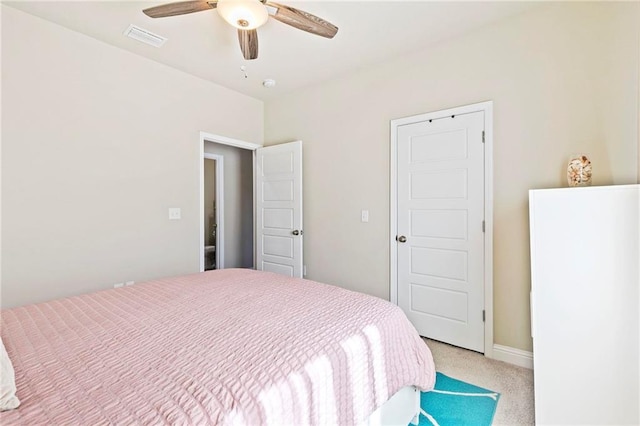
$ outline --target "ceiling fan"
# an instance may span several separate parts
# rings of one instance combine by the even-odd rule
[[[238,36],[242,53],[246,60],[256,59],[258,55],[258,38],[256,29],[265,23],[270,16],[275,19],[298,29],[330,39],[336,35],[338,28],[334,25],[314,15],[292,7],[283,5],[266,0],[191,0],[165,4],[142,10],[146,15],[152,18],[166,17],[216,9],[225,21],[238,29]]]

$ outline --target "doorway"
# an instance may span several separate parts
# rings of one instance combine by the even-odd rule
[[[253,183],[253,152],[259,145],[201,132],[200,137],[200,220],[199,255],[200,271],[229,268],[253,268],[255,264],[254,253],[254,206]],[[207,162],[214,162],[215,176],[212,183],[210,178],[212,166],[206,171]],[[207,186],[211,185],[215,186],[215,194],[207,195]],[[208,226],[215,224],[215,228]]]
[[[291,276],[302,277],[304,269],[303,261],[302,226],[302,140],[266,147],[251,143],[202,132],[199,139],[200,155],[200,247],[199,252],[200,272],[204,271],[206,266],[205,251],[209,235],[206,230],[206,219],[208,215],[205,204],[205,161],[210,154],[222,157],[216,163],[216,185],[222,188],[215,194],[216,228],[216,269],[231,268],[251,268],[269,271]],[[240,175],[234,175],[232,166],[237,162],[240,157]],[[242,225],[233,227],[234,222]],[[240,244],[240,250],[233,250]]]
[[[204,221],[202,225],[203,231],[202,239],[204,244],[203,251],[204,271],[224,268],[224,161],[224,157],[220,155],[205,153],[203,158],[204,176],[203,180],[204,190]]]
[[[483,353],[490,358],[493,346],[492,237],[492,102],[486,102],[391,121],[391,278],[391,300],[403,309],[418,331],[420,335]]]

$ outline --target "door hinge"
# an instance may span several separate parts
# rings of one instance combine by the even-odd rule
[[[485,143],[485,132],[483,129],[482,134],[482,143]]]
[[[482,312],[482,321],[485,322],[486,320],[486,313],[484,309]]]
[[[484,234],[485,230],[485,222],[483,219],[482,224],[482,231]]]

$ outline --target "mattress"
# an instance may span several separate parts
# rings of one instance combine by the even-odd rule
[[[259,271],[227,269],[159,280],[2,311],[2,337],[16,373],[17,394],[22,404],[18,409],[0,413],[0,424],[279,424],[359,424],[401,388],[412,385],[424,391],[434,388],[435,371],[430,351],[399,308],[384,300],[329,285]]]

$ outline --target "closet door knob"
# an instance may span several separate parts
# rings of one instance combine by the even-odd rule
[[[293,229],[292,234],[296,236],[300,235],[300,231],[298,230],[294,230]]]

